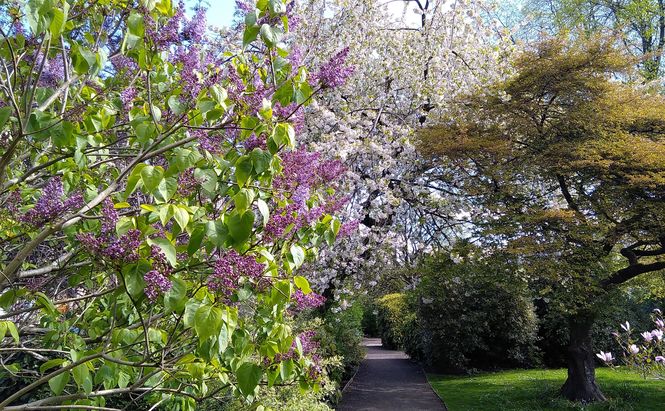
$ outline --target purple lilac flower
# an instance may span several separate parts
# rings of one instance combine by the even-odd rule
[[[295,311],[299,312],[304,310],[316,308],[321,306],[325,303],[326,299],[325,297],[319,294],[312,292],[308,294],[303,293],[299,288],[294,294],[293,298],[295,302]]]
[[[241,277],[253,279],[260,282],[264,269],[264,265],[256,261],[254,257],[250,255],[241,256],[236,252],[232,250],[217,259],[214,263],[213,268],[213,272],[208,278],[208,287],[211,291],[220,293],[229,298],[239,286]]]
[[[651,331],[651,335],[659,341],[661,341],[663,338],[663,331],[658,329],[655,329]]]
[[[344,84],[347,79],[354,73],[354,66],[345,65],[350,48],[346,47],[336,54],[326,63],[320,67],[319,71],[314,74],[313,78],[319,82],[324,87],[334,88]]]
[[[295,1],[292,1],[287,4],[286,9],[286,15],[288,23],[288,30],[293,31],[297,27],[301,20],[300,16],[296,14],[295,9],[295,5],[296,5]]]
[[[39,80],[39,85],[46,87],[55,87],[59,82],[63,81],[64,77],[64,72],[65,68],[63,59],[61,54],[58,53],[54,58],[50,59],[47,58],[44,64],[44,67]]]
[[[108,258],[112,260],[127,262],[132,262],[138,260],[138,250],[142,242],[141,231],[134,229],[130,230],[119,238],[116,234],[116,224],[119,219],[119,216],[113,205],[112,200],[108,198],[103,201],[101,209],[102,219],[100,236],[93,233],[81,233],[77,234],[77,238],[82,245],[92,253],[101,257]]]
[[[167,50],[171,45],[178,44],[180,40],[179,29],[185,15],[185,9],[184,2],[181,1],[178,6],[173,16],[169,18],[163,26],[158,27],[158,23],[146,9],[143,10],[145,33],[146,38],[150,39],[160,50]]]
[[[152,270],[147,272],[144,276],[144,280],[146,283],[144,290],[144,292],[150,301],[153,302],[156,300],[159,295],[167,292],[171,289],[172,283],[169,279],[157,270]]]
[[[102,227],[101,231],[102,235],[110,235],[115,233],[116,225],[119,219],[118,213],[111,199],[107,197],[102,204]]]
[[[121,92],[120,97],[124,110],[128,111],[133,107],[133,102],[138,95],[138,91],[133,87],[129,87]]]
[[[15,215],[19,212],[19,208],[21,201],[21,194],[20,190],[15,190],[10,193],[5,200],[4,205],[4,209],[11,214]]]
[[[118,72],[124,72],[122,71],[135,72],[139,68],[135,61],[131,58],[121,54],[117,54],[111,58],[111,62],[114,68]]]
[[[243,144],[244,144],[246,151],[250,151],[257,147],[265,150],[267,146],[265,138],[262,138],[258,137],[254,134],[252,134],[249,138],[245,140]]]
[[[358,230],[359,224],[360,224],[359,220],[351,220],[353,221],[346,222],[342,224],[337,235],[338,238],[343,238],[348,236],[352,233]]]
[[[185,40],[191,41],[195,43],[200,43],[204,37],[206,32],[206,26],[207,22],[206,15],[206,8],[198,8],[193,18],[185,24],[183,31],[183,36]]]
[[[64,201],[62,199],[64,192],[62,182],[59,177],[52,177],[46,184],[42,190],[41,196],[33,208],[20,217],[21,221],[34,226],[39,226],[61,215],[67,211],[74,208],[80,208],[83,204],[83,196],[79,193],[74,194]]]
[[[184,197],[190,196],[196,189],[199,183],[194,176],[194,169],[190,168],[179,174],[178,179],[178,194]]]
[[[665,364],[665,357],[661,356],[657,356],[656,355],[655,360],[657,363]]]
[[[235,2],[236,8],[240,13],[245,14],[254,11],[255,7],[254,6],[254,2],[250,1],[242,0],[236,0]]]

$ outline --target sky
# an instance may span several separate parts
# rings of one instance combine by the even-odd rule
[[[228,26],[231,24],[235,7],[235,0],[205,0],[201,2],[203,5],[208,7],[207,14],[207,24],[220,27],[223,26]],[[192,14],[191,8],[200,2],[197,0],[185,0],[188,9],[187,13],[190,17]]]

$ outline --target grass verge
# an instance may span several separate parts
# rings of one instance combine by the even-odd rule
[[[608,399],[607,403],[587,405],[576,404],[559,398],[557,394],[566,377],[566,369],[550,370],[515,370],[480,374],[472,376],[454,376],[429,374],[428,379],[433,388],[444,400],[450,411],[558,411],[562,410],[591,411],[609,410],[616,411],[656,411],[665,410],[665,381],[653,380],[646,380],[637,373],[626,369],[601,368],[596,370],[598,383]]]

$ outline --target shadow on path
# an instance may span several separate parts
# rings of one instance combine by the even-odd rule
[[[416,410],[445,410],[443,403],[431,388],[420,366],[410,361],[408,356],[403,352],[384,349],[381,345],[380,339],[366,339],[367,354],[358,372],[343,393],[342,399],[337,408],[340,411],[373,410],[403,410],[407,411]]]

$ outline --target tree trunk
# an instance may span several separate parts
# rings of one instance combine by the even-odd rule
[[[571,401],[579,401],[585,403],[589,403],[597,401],[605,401],[606,398],[598,386],[595,379],[595,358],[592,348],[591,327],[593,323],[593,316],[576,316],[571,319],[569,324],[570,340],[568,351],[568,377],[561,389],[561,395]]]

